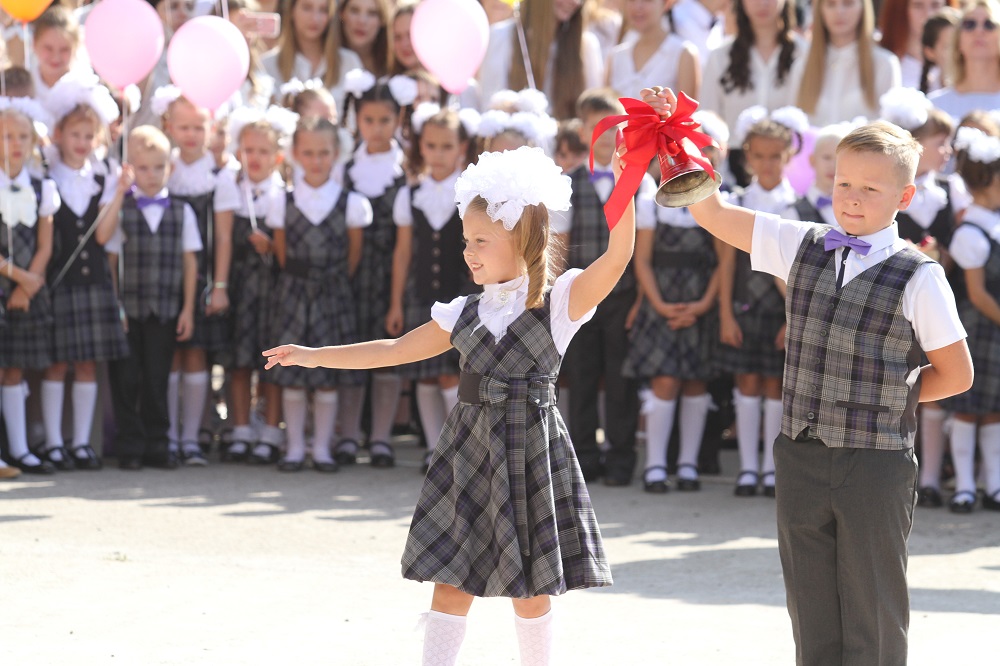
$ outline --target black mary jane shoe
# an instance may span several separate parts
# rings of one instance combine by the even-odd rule
[[[83,445],[75,446],[70,449],[70,455],[72,458],[76,469],[93,471],[102,470],[103,464],[96,452],[88,443]]]
[[[249,460],[253,443],[242,440],[236,440],[220,444],[220,462],[242,463]],[[242,450],[234,450],[238,445],[242,445]]]
[[[277,463],[280,458],[280,451],[277,445],[265,442],[258,442],[253,448],[248,459],[250,464],[255,465],[269,465]],[[267,454],[262,454],[259,448],[261,446],[267,447]]]
[[[654,494],[664,494],[668,492],[670,488],[667,477],[661,480],[649,481],[649,473],[660,469],[666,476],[667,468],[663,466],[652,466],[645,469],[643,475],[643,491]]]
[[[761,475],[762,487],[762,494],[766,497],[771,498],[775,498],[775,486],[774,482],[775,472],[770,470],[769,472],[765,472]]]
[[[333,460],[327,461],[320,461],[312,460],[312,468],[316,471],[323,473],[334,473],[339,470],[339,466],[337,462]]]
[[[984,495],[982,502],[982,507],[987,510],[996,511],[1000,511],[1000,490],[998,490],[993,493]]]
[[[951,499],[949,503],[949,509],[952,513],[963,514],[968,514],[973,512],[976,499],[975,493],[971,491],[958,491]]]
[[[277,470],[283,472],[299,472],[303,470],[305,466],[305,462],[304,459],[298,460],[292,460],[285,458],[277,462]]]
[[[939,508],[943,506],[943,500],[941,494],[938,489],[928,486],[922,487],[918,490],[917,506],[931,508]]]
[[[61,471],[71,471],[76,469],[74,461],[65,447],[61,446],[55,446],[37,450],[34,453],[39,459],[51,463],[56,470]]]
[[[740,472],[737,479],[737,483],[734,489],[734,495],[738,497],[751,497],[756,496],[759,478],[757,472],[750,470],[745,470]],[[747,483],[748,479],[751,482]]]
[[[393,447],[385,442],[375,441],[369,444],[371,466],[379,468],[391,468],[395,466],[395,457]]]
[[[38,463],[34,464],[28,463],[25,459],[35,454],[27,453],[23,456],[15,460],[14,463],[24,474],[51,475],[55,473],[56,468],[50,461],[39,459]]]
[[[343,466],[352,465],[357,462],[357,456],[360,446],[356,440],[350,439],[343,439],[338,442],[334,448],[334,452],[333,456],[337,463]]]
[[[678,475],[676,482],[677,489],[681,491],[699,491],[701,488],[700,479],[696,478],[692,479],[684,478]],[[688,463],[684,463],[682,464],[678,464],[678,470],[686,468],[693,469],[697,475],[699,469],[695,465]]]

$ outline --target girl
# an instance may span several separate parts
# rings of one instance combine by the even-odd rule
[[[303,338],[315,344],[354,342],[357,338],[356,309],[350,282],[358,267],[362,253],[364,228],[372,224],[372,207],[366,198],[341,186],[332,178],[332,171],[339,149],[337,128],[326,120],[309,118],[300,122],[294,133],[292,155],[303,171],[292,192],[277,200],[273,216],[268,214],[267,223],[274,231],[274,252],[281,268],[272,300],[271,338],[279,342]],[[329,450],[336,420],[338,387],[361,385],[365,379],[361,372],[328,370],[307,371],[283,367],[271,372],[267,379],[282,387],[282,406],[286,425],[287,451],[277,466],[280,471],[301,471],[305,464],[305,426],[307,389],[315,389],[313,407],[314,421],[312,455],[313,468],[321,472],[334,472],[339,468]]]
[[[945,85],[945,76],[944,71],[951,59],[951,47],[960,16],[957,10],[949,7],[943,9],[928,19],[925,24],[922,36],[922,66],[919,84],[919,90],[926,94],[939,90]]]
[[[24,369],[44,369],[50,366],[53,321],[49,292],[45,285],[45,271],[52,252],[52,217],[61,204],[55,184],[49,179],[40,180],[29,175],[27,161],[33,157],[38,140],[33,122],[51,123],[49,116],[36,102],[27,99],[0,97],[0,191],[0,294],[6,309],[6,325],[0,328],[0,407],[6,428],[9,460],[24,472],[39,474],[52,474],[55,468],[50,462],[41,460],[28,449],[25,406]],[[9,478],[10,472],[0,472],[0,476]]]
[[[997,238],[1000,225],[1000,163],[1000,140],[971,128],[960,128],[955,141],[957,152],[957,169],[973,198],[973,204],[966,210],[962,223],[955,232],[950,249],[957,265],[964,271],[967,294],[959,303],[959,314],[969,334],[968,341],[976,371],[972,389],[948,401],[955,413],[951,431],[951,449],[955,472],[955,493],[950,502],[950,510],[959,514],[972,512],[976,499],[974,463],[977,434],[981,455],[982,477],[985,484],[983,508],[1000,511],[1000,363],[1000,243]]]
[[[392,72],[397,75],[423,68],[413,48],[410,36],[410,27],[413,15],[418,3],[416,0],[404,0],[397,3],[391,24],[391,52],[393,65]]]
[[[185,464],[195,466],[207,465],[202,446],[209,446],[214,433],[201,427],[209,390],[209,355],[225,351],[230,337],[227,318],[221,315],[229,306],[227,290],[232,250],[232,216],[239,203],[237,198],[226,200],[224,191],[217,193],[217,174],[224,168],[234,169],[236,164],[219,164],[208,148],[211,117],[207,110],[196,106],[181,95],[178,89],[170,87],[157,91],[158,111],[163,110],[164,130],[175,146],[168,186],[171,195],[191,205],[196,214],[203,246],[199,261],[194,333],[188,341],[178,344],[168,390],[171,420],[170,437]]]
[[[683,91],[693,98],[698,99],[701,74],[697,48],[672,32],[667,32],[664,28],[662,19],[664,11],[674,4],[675,0],[626,0],[624,9],[626,23],[629,29],[635,31],[636,38],[623,43],[613,49],[608,58],[607,85],[624,94],[631,95],[644,86],[643,82],[653,80],[671,82],[664,86]]]
[[[681,394],[679,471],[689,472],[696,468],[707,416],[712,401],[706,385],[713,375],[711,368],[717,330],[714,307],[718,291],[718,275],[715,243],[710,234],[697,225],[686,208],[666,208],[655,206],[651,197],[640,202],[645,214],[638,215],[634,271],[644,296],[630,335],[630,344],[623,371],[623,375],[648,380],[651,395],[646,396],[642,410],[646,418],[646,463],[643,479],[645,492],[667,493],[667,446],[672,432],[677,400]],[[692,479],[682,477],[678,484],[680,489],[693,489]]]
[[[103,163],[91,161],[97,147],[105,141],[106,127],[118,117],[118,108],[107,89],[96,81],[66,77],[52,89],[48,102],[57,118],[52,140],[57,152],[49,161],[51,177],[59,189],[62,205],[55,214],[53,257],[47,272],[54,317],[58,323],[54,330],[53,365],[46,370],[41,386],[46,442],[42,457],[59,469],[101,469],[102,462],[90,444],[91,428],[98,395],[96,363],[125,357],[129,353],[104,245],[113,232],[123,197],[131,184],[129,177],[120,178]],[[73,438],[70,453],[65,450],[62,432],[65,377],[70,363],[73,367]]]
[[[386,319],[386,331],[394,337],[414,330],[430,321],[429,312],[434,302],[449,302],[463,293],[471,293],[470,276],[464,271],[460,258],[463,247],[461,221],[454,204],[454,187],[461,172],[467,165],[470,134],[456,112],[427,104],[417,108],[413,118],[414,146],[411,150],[411,168],[421,176],[417,184],[400,189],[393,206],[393,219],[398,228],[393,263],[391,304]],[[400,376],[417,382],[416,400],[428,449],[423,466],[425,472],[440,436],[446,418],[458,402],[459,360],[457,351],[452,350],[442,355],[401,368]]]
[[[936,106],[949,114],[956,122],[972,110],[992,110],[1000,107],[1000,7],[995,0],[974,0],[965,5],[952,44],[949,77],[949,85],[931,94],[930,98]]]
[[[701,108],[718,113],[730,128],[735,127],[740,113],[749,106],[760,105],[771,111],[794,103],[795,89],[791,82],[791,69],[794,62],[804,51],[804,43],[795,30],[795,3],[790,0],[737,0],[734,4],[736,32],[735,36],[710,53],[704,71],[701,101]],[[745,171],[742,148],[736,143],[729,152],[729,165],[737,183],[742,186],[749,185],[750,177]]]
[[[57,5],[48,9],[32,23],[33,29],[33,45],[34,57],[30,63],[35,85],[35,98],[48,110],[48,95],[53,86],[64,76],[72,70],[89,71],[89,67],[80,63],[77,54],[82,38],[79,24],[70,9]]]
[[[859,115],[873,120],[877,117],[879,97],[891,88],[900,86],[899,62],[895,55],[873,43],[874,21],[871,0],[813,0],[813,22],[812,39],[807,56],[797,62],[793,74],[793,80],[797,89],[797,106],[807,113],[813,126],[823,126],[853,119]]]
[[[346,190],[359,192],[370,201],[373,212],[373,223],[365,228],[362,255],[356,272],[353,276],[354,301],[357,308],[357,333],[360,341],[384,338],[386,334],[385,316],[389,308],[396,229],[392,217],[392,207],[398,191],[405,184],[404,153],[395,138],[402,114],[416,98],[416,83],[406,76],[395,76],[388,80],[376,81],[372,73],[356,70],[345,76],[345,89],[355,117],[360,144],[342,170],[340,181]],[[396,458],[389,441],[400,394],[400,379],[397,373],[385,370],[372,373],[371,381],[372,407],[369,446],[372,466],[392,467]],[[335,450],[335,457],[340,464],[354,464],[362,437],[361,426],[365,386],[347,386],[340,391],[340,439]],[[351,114],[345,109],[344,118]]]
[[[549,664],[551,645],[550,596],[571,589],[611,585],[611,577],[585,484],[553,396],[560,362],[571,339],[623,273],[632,256],[635,212],[631,202],[611,234],[607,251],[586,270],[568,270],[548,289],[554,258],[548,222],[549,210],[567,210],[570,194],[569,180],[539,149],[523,148],[514,151],[481,155],[479,164],[467,168],[455,186],[465,241],[464,261],[485,292],[433,305],[431,321],[398,339],[316,349],[287,345],[267,351],[268,364],[365,368],[424,360],[455,347],[461,355],[460,403],[449,415],[425,480],[403,557],[403,576],[435,583],[424,643],[424,665],[454,665],[465,631],[465,618],[476,596],[512,597],[522,664]]]
[[[785,311],[782,293],[771,276],[751,270],[749,255],[726,245],[719,245],[719,294],[721,365],[734,374],[735,386],[734,395],[737,435],[741,464],[735,490],[736,496],[754,496],[761,481],[765,496],[774,497],[773,443],[780,431],[782,408],[781,384],[784,361],[784,333]],[[736,128],[734,142],[742,141],[748,169],[754,178],[747,190],[734,193],[737,204],[768,213],[780,214],[795,203],[796,194],[783,173],[795,152],[795,147],[809,123],[801,111],[792,107],[777,110],[769,116],[763,107],[751,107],[742,114]],[[762,400],[764,416],[764,454],[762,463],[758,463]]]
[[[288,0],[283,11],[283,18],[278,46],[262,56],[262,66],[265,72],[273,78],[278,87],[295,78],[304,81],[319,77],[335,99],[335,108],[340,108],[343,101],[342,79],[345,73],[353,69],[362,67],[362,62],[354,52],[342,47],[335,3],[331,0]]]
[[[250,459],[257,464],[272,464],[277,461],[282,435],[280,428],[280,389],[260,376],[257,395],[265,400],[264,423],[257,434],[250,421],[252,372],[261,369],[260,354],[267,340],[274,275],[271,232],[266,222],[279,199],[284,200],[285,186],[276,166],[282,161],[283,147],[293,132],[298,118],[295,114],[279,107],[271,107],[265,112],[239,108],[230,117],[229,122],[241,168],[239,173],[227,170],[220,173],[218,190],[220,198],[239,201],[228,232],[232,239],[232,259],[229,279],[234,288],[229,290],[231,326],[230,399],[228,404],[233,426],[230,441],[222,452],[223,461],[241,462]],[[225,235],[227,215],[219,218],[219,232]]]
[[[923,35],[925,26],[929,18],[947,5],[953,7],[957,6],[956,0],[885,0],[881,5],[878,18],[878,29],[881,34],[880,45],[899,58],[902,86],[910,88],[919,88],[924,61],[924,52]]]
[[[341,36],[341,43],[361,59],[362,67],[380,77],[388,75],[393,68],[393,63],[389,40],[389,26],[392,10],[389,0],[346,0],[339,5],[339,12]]]

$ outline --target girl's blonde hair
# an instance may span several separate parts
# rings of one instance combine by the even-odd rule
[[[951,61],[948,68],[950,76],[950,85],[954,87],[964,82],[967,74],[965,59],[959,48],[959,42],[963,31],[959,27],[953,31],[951,50]],[[985,9],[990,20],[996,23],[1000,23],[1000,5],[994,0],[971,0],[962,10],[960,21],[965,19],[974,11],[979,8]],[[1000,31],[995,30],[987,34],[994,35],[1000,43]]]
[[[90,122],[95,128],[95,133],[106,146],[109,142],[109,136],[108,129],[94,108],[88,104],[79,104],[56,122],[56,129],[63,131],[71,124],[79,122]]]
[[[822,5],[825,0],[813,0],[812,9],[814,18],[813,22],[812,37],[796,105],[808,114],[814,113],[824,84],[827,47],[829,43],[829,32],[822,18]],[[874,12],[871,0],[859,0],[862,4],[862,15],[857,28],[857,44],[860,82],[866,105],[871,108],[879,108],[875,87],[874,56]]]
[[[298,0],[282,0],[281,14],[284,18],[282,25],[278,43],[278,68],[282,78],[287,81],[293,78],[295,56],[299,49],[294,27],[293,11]],[[326,71],[323,77],[324,86],[331,87],[340,81],[340,29],[336,1],[328,0],[328,23],[322,38],[324,43],[324,59],[326,63]]]
[[[73,12],[66,7],[59,5],[48,7],[32,24],[34,40],[38,40],[44,32],[55,29],[59,30],[65,34],[73,46],[74,50],[79,46],[81,38],[80,26]]]

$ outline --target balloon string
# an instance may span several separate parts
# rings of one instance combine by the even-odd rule
[[[520,11],[520,1],[514,3],[513,8],[518,38],[526,73],[529,88],[536,89],[536,85],[533,74],[533,70],[527,45],[526,38]]]
[[[24,68],[30,71],[31,67],[31,53],[32,49],[31,45],[32,39],[32,32],[28,27],[27,22],[22,22],[22,26],[24,50]]]
[[[229,19],[229,15],[228,0],[220,0],[220,4],[221,14],[222,18],[228,21]]]

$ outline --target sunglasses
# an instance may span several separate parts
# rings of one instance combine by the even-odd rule
[[[985,19],[982,23],[978,22],[974,19],[963,19],[960,24],[961,31],[972,32],[978,27],[982,27],[983,30],[987,32],[994,32],[999,25],[991,19]]]

